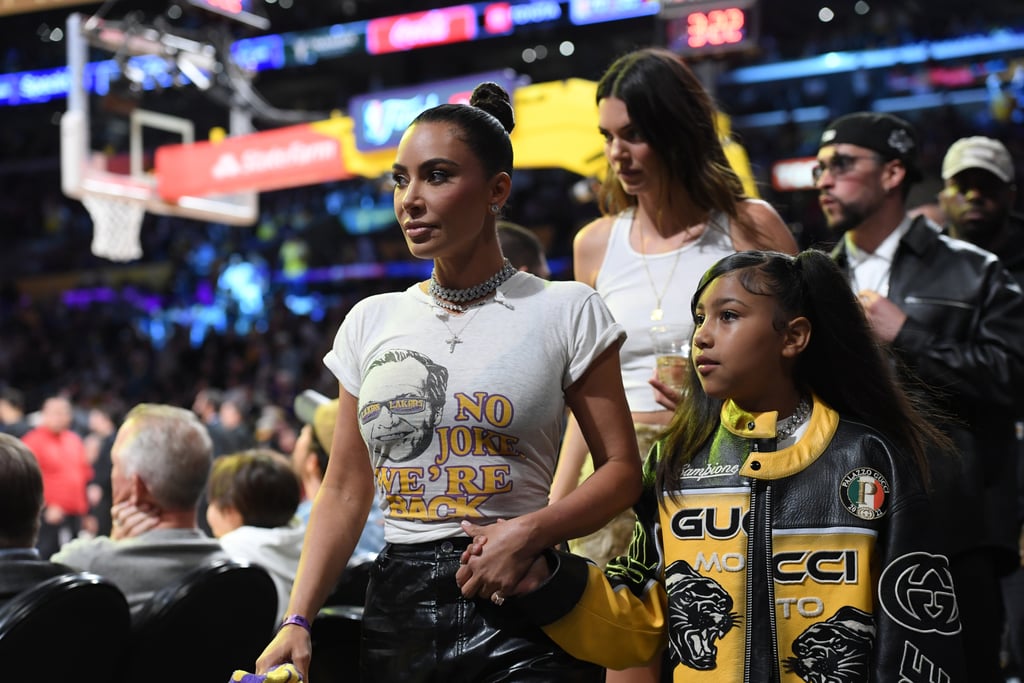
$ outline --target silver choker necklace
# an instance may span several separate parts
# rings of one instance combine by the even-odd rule
[[[793,414],[782,420],[777,421],[776,426],[776,439],[780,441],[789,437],[806,421],[811,412],[811,405],[809,401],[806,397],[802,397]]]
[[[491,294],[503,283],[513,276],[518,271],[506,257],[501,269],[485,281],[481,283],[465,289],[452,289],[441,286],[437,281],[434,273],[432,270],[428,291],[436,305],[451,311],[462,313],[468,310],[469,306],[463,304],[482,298]]]

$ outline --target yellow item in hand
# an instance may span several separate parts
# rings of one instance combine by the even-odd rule
[[[302,683],[303,679],[293,664],[288,663],[273,668],[265,674],[259,675],[247,672],[243,670],[236,670],[230,679],[231,683]]]

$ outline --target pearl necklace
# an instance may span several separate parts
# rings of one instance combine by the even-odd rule
[[[470,307],[463,304],[485,297],[492,293],[502,284],[514,275],[518,271],[506,257],[501,269],[485,281],[465,289],[452,289],[441,286],[436,279],[434,270],[432,270],[428,291],[436,305],[447,310],[462,313],[466,312]]]
[[[789,437],[807,420],[811,413],[811,405],[809,401],[806,397],[802,397],[793,414],[788,417],[776,422],[776,439],[780,441]]]

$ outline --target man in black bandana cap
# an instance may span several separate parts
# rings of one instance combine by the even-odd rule
[[[999,652],[1003,607],[997,579],[1017,564],[1013,422],[1017,389],[1024,380],[1024,294],[995,256],[971,244],[942,235],[939,228],[922,216],[910,219],[904,203],[911,184],[921,177],[916,164],[918,137],[911,123],[885,113],[863,112],[842,116],[827,127],[821,138],[814,175],[825,220],[839,240],[832,255],[846,271],[878,341],[890,351],[911,390],[924,392],[923,398],[940,412],[956,417],[941,424],[957,448],[953,457],[936,454],[930,476],[936,515],[946,527],[951,568],[963,632],[965,656],[974,681],[1000,681]],[[907,596],[879,596],[883,603]]]

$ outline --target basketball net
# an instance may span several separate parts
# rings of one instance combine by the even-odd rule
[[[140,231],[145,212],[145,203],[134,200],[113,196],[94,194],[85,194],[81,200],[93,220],[93,237],[90,249],[94,255],[114,261],[130,261],[140,258],[143,253],[140,240]]]

